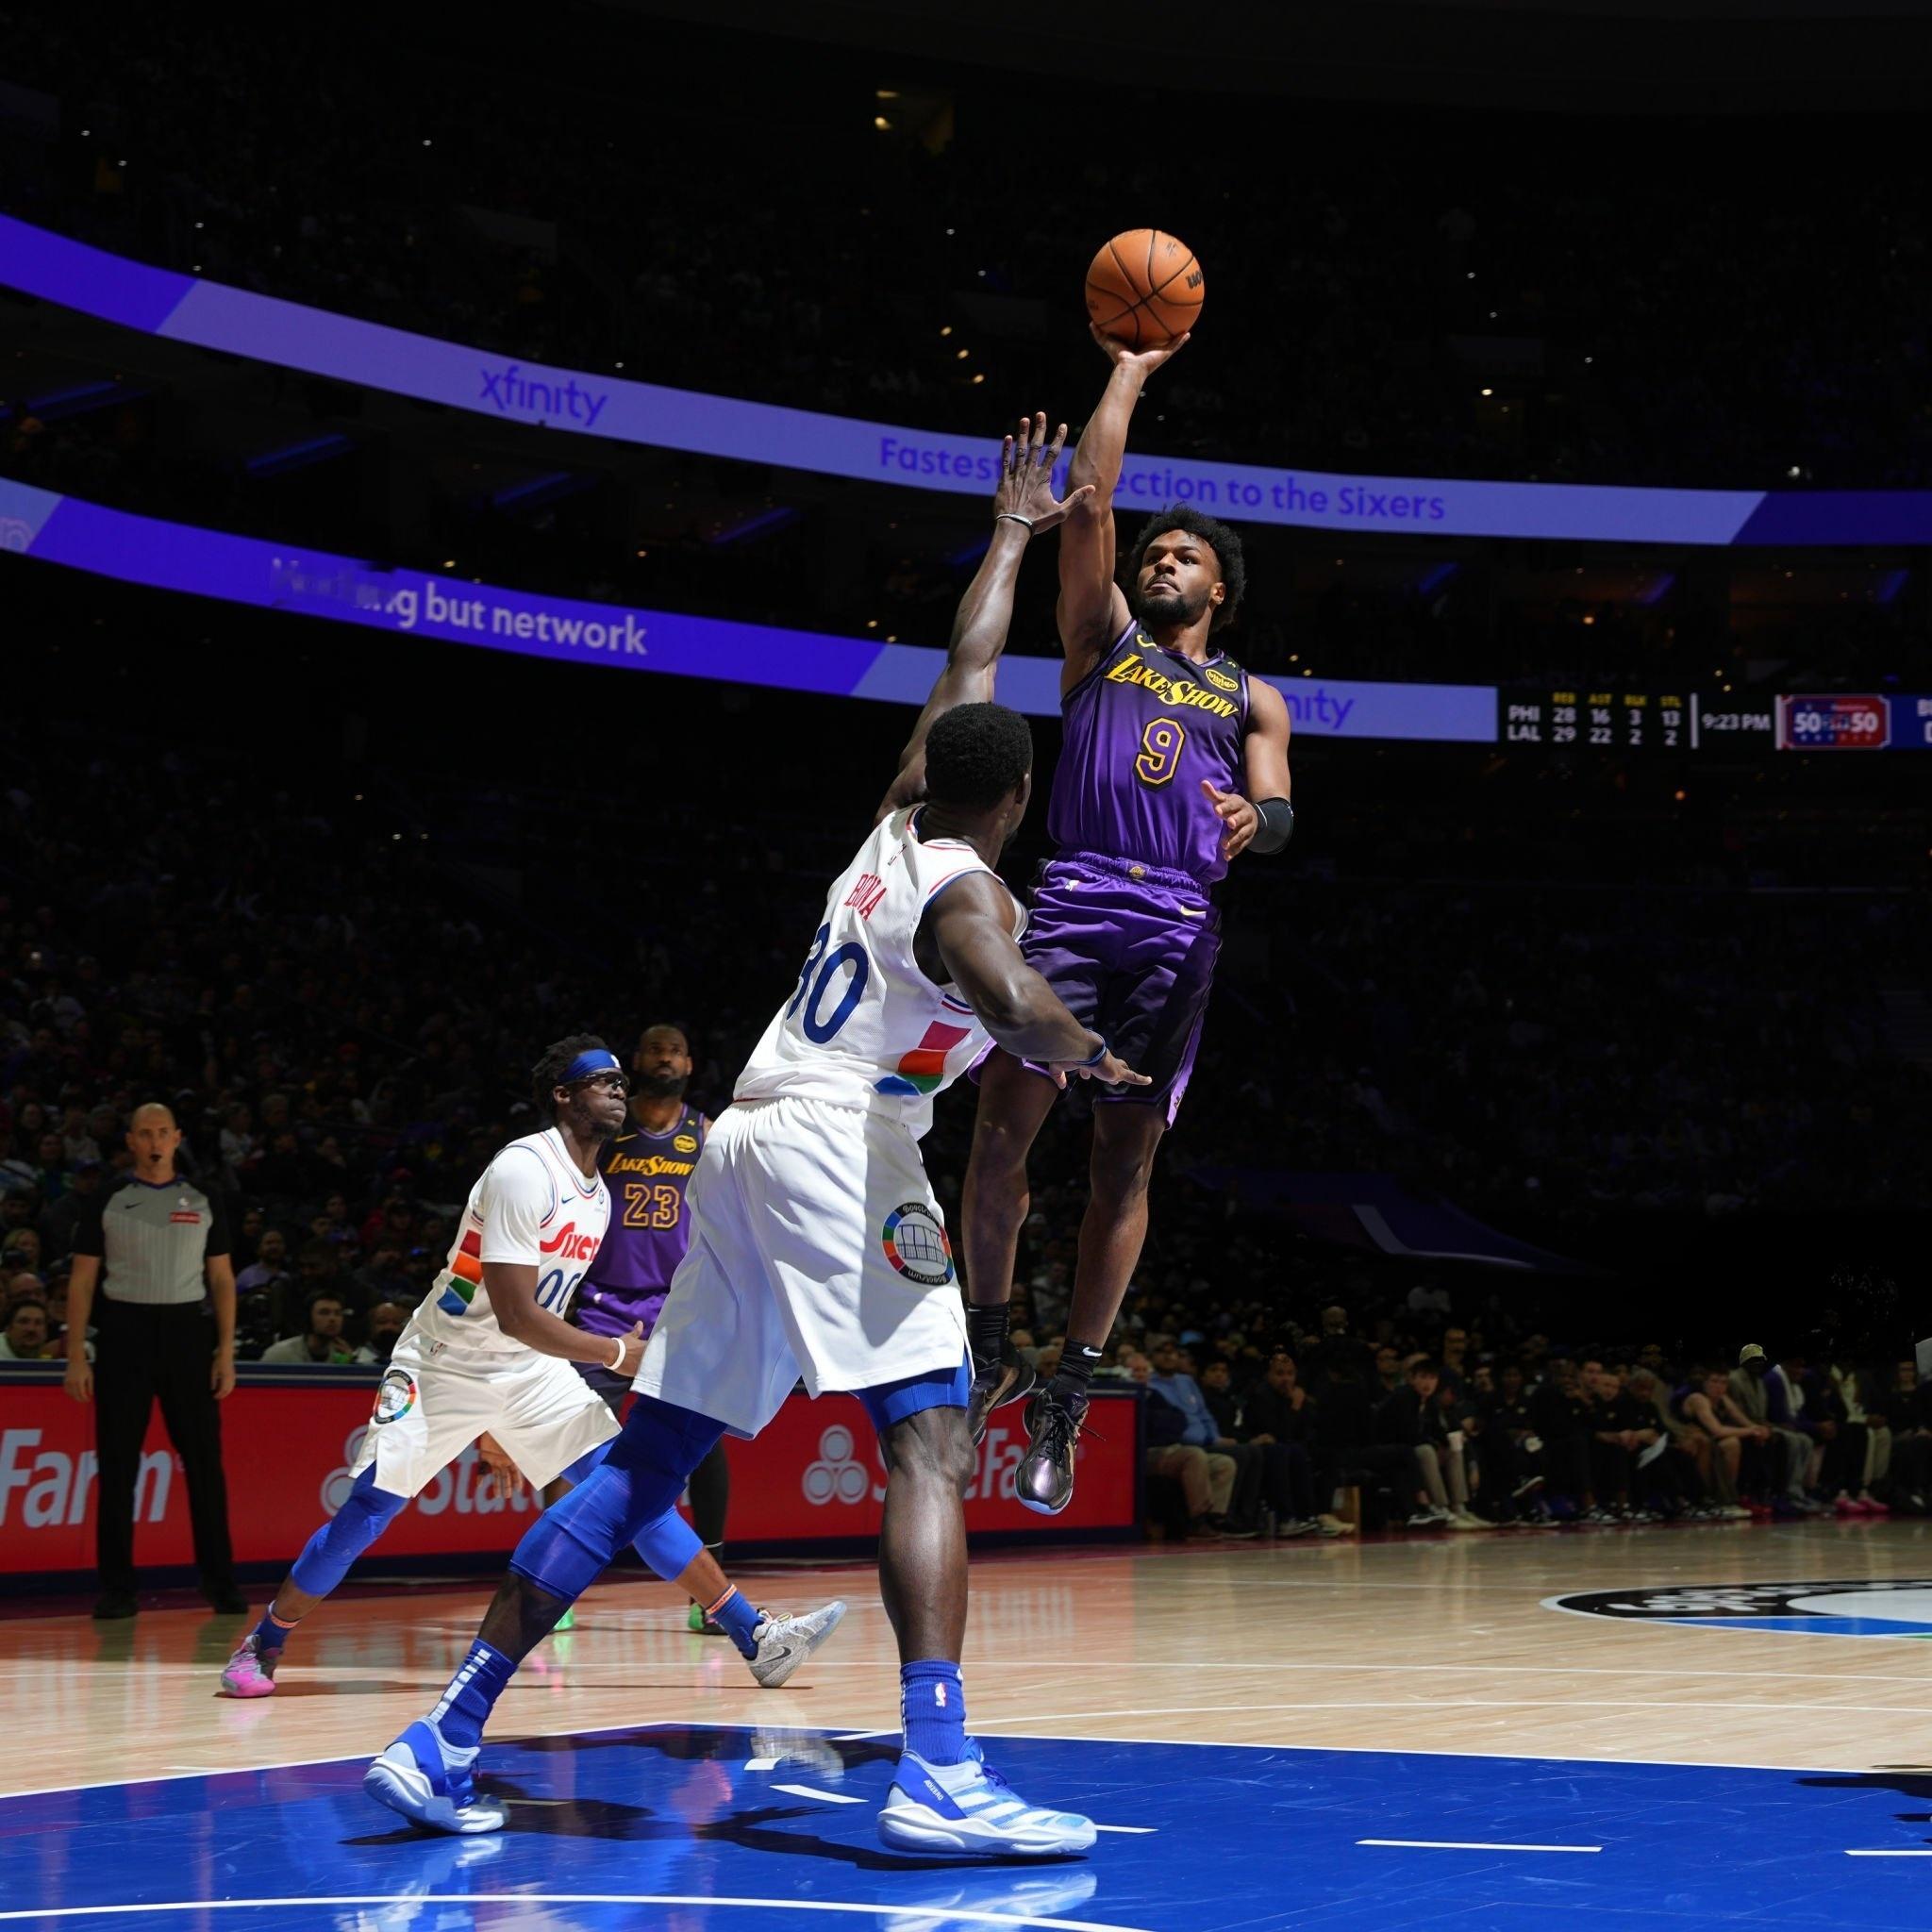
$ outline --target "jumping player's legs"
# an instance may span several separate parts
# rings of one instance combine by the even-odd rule
[[[1008,1347],[1009,1307],[1020,1234],[1031,1207],[1026,1158],[1058,1094],[1053,1081],[996,1049],[979,1069],[979,1098],[962,1197],[963,1241],[974,1384],[968,1412],[969,1432],[975,1442],[982,1437],[991,1408],[1031,1391],[1033,1370]]]
[[[1119,932],[1118,972],[1104,986],[1096,1025],[1126,1062],[1150,1077],[1150,1087],[1128,1093],[1100,1093],[1095,1100],[1088,1208],[1083,1217],[1065,1344],[1054,1380],[1028,1407],[1029,1449],[1015,1473],[1016,1495],[1027,1507],[1056,1514],[1072,1499],[1076,1439],[1091,1380],[1141,1254],[1148,1223],[1148,1190],[1158,1142],[1177,1112],[1194,1066],[1220,942],[1218,923],[1206,902],[1183,892],[1145,887],[1113,893],[1108,912]]]

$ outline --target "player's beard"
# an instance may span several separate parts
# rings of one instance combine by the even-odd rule
[[[632,1092],[639,1097],[656,1100],[682,1098],[688,1089],[689,1077],[671,1074],[634,1074]]]
[[[1172,595],[1150,597],[1137,591],[1131,608],[1136,621],[1143,627],[1171,626],[1181,629],[1191,627],[1208,609],[1210,591],[1208,587],[1204,586],[1192,595],[1177,590]]]

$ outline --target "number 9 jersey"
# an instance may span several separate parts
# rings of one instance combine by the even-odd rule
[[[931,1127],[933,1097],[973,1064],[989,1044],[988,1034],[952,987],[936,985],[919,967],[913,951],[920,924],[933,899],[962,876],[993,871],[966,840],[918,836],[923,808],[910,808],[883,819],[828,895],[824,914],[789,1001],[773,1019],[738,1081],[735,1099],[810,1098],[887,1114],[919,1140]],[[1024,929],[1025,914],[1015,903],[1013,930],[1016,941]]]

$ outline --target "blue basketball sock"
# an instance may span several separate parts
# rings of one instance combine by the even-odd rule
[[[276,1621],[271,1607],[259,1621],[251,1634],[256,1639],[258,1651],[281,1650],[294,1626],[293,1623],[283,1624]]]
[[[965,1758],[965,1712],[960,1664],[948,1660],[919,1660],[902,1665],[902,1723],[905,1748],[934,1765],[952,1765]]]
[[[474,1642],[468,1655],[428,1719],[447,1742],[458,1749],[473,1749],[480,1744],[482,1731],[496,1700],[516,1671],[515,1661],[480,1639]]]
[[[725,1631],[747,1660],[757,1656],[758,1646],[754,1633],[760,1619],[758,1611],[738,1591],[735,1586],[730,1586],[723,1598],[713,1605],[702,1606],[707,1616]]]

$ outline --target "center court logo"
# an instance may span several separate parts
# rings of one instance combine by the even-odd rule
[[[1842,1637],[1932,1639],[1932,1578],[1669,1586],[1653,1590],[1601,1591],[1543,1599],[1543,1608],[1618,1621],[1638,1621],[1700,1627]]]
[[[826,1428],[821,1438],[819,1458],[807,1467],[801,1482],[806,1500],[816,1507],[837,1502],[850,1506],[863,1502],[872,1485],[869,1475],[854,1455],[855,1441],[851,1431],[841,1424]]]
[[[931,1208],[924,1204],[915,1202],[899,1205],[887,1218],[882,1230],[882,1243],[886,1257],[896,1272],[924,1286],[941,1286],[953,1279],[953,1261],[946,1231]]]

